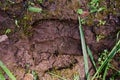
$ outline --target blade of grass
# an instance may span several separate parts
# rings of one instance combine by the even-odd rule
[[[103,79],[101,80],[106,80],[106,77],[108,69],[108,64],[110,63],[106,64],[103,76]]]
[[[0,80],[5,80],[5,78],[1,71],[0,72]]]
[[[87,80],[90,80],[89,76],[89,72],[88,61],[87,51],[85,41],[84,35],[81,23],[81,21],[80,17],[78,17],[79,23],[79,29],[81,41],[82,49],[84,61],[85,71],[85,75]]]
[[[92,63],[95,69],[96,72],[97,70],[97,69],[93,56],[91,51],[89,47],[87,45],[87,51]]]
[[[28,9],[31,13],[32,12],[41,13],[42,12],[42,8],[35,7],[29,6]]]
[[[0,66],[3,70],[11,79],[12,80],[16,80],[16,79],[6,66],[1,62],[3,61],[0,61]]]
[[[120,30],[117,34],[117,40],[119,40]]]
[[[62,80],[68,80],[64,78],[51,72],[48,72],[48,74],[52,74],[51,75],[56,77]]]
[[[107,63],[109,63],[114,56],[118,51],[120,48],[120,39],[109,54],[107,58],[105,59],[103,63],[98,69],[94,75],[91,80],[94,80],[97,74],[99,74],[103,69]]]

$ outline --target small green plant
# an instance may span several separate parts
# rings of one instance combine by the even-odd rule
[[[73,79],[74,80],[80,80],[80,78],[79,74],[74,74]]]
[[[108,50],[104,50],[103,54],[102,52],[99,58],[98,59],[98,64],[102,65],[104,61],[108,56],[108,52],[109,54]]]
[[[100,34],[96,36],[96,41],[99,42],[100,40],[105,38],[105,36],[104,35],[100,35]]]
[[[98,26],[105,25],[106,21],[100,20],[99,19],[99,23]]]
[[[11,33],[11,29],[6,29],[5,34],[7,34]]]
[[[82,10],[84,9],[78,9],[77,12],[77,14],[82,15],[84,11]],[[85,24],[86,23],[84,18],[81,18],[80,20],[81,24]]]
[[[89,5],[90,9],[90,13],[99,12],[104,10],[106,8],[104,7],[100,7],[99,5],[99,1],[101,0],[91,0],[91,1]]]
[[[99,58],[98,59],[98,64],[101,66],[106,58],[108,57],[108,52],[109,54],[108,50],[104,50],[101,54]],[[107,73],[107,69],[108,71],[110,64],[109,66],[109,63],[105,66],[105,70],[103,74],[103,78],[101,74],[100,76],[100,74],[96,76],[96,79],[100,79],[105,80]]]
[[[78,9],[77,12],[79,14],[83,14],[83,10],[82,9]]]
[[[32,71],[32,73],[34,80],[38,80],[38,73],[37,75],[36,71]]]

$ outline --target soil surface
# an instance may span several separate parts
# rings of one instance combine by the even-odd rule
[[[84,1],[80,0],[61,0],[56,0],[58,1],[50,0],[43,0],[43,3],[38,4],[35,0],[31,0],[37,8],[38,7],[39,7],[43,9],[43,13],[38,13],[28,12],[27,8],[29,1],[25,0],[1,0],[0,3],[0,52],[1,50],[0,56],[0,60],[2,60],[5,64],[13,73],[16,76],[17,80],[32,80],[33,76],[31,75],[32,71],[36,72],[38,76],[38,80],[60,80],[57,78],[52,77],[46,72],[54,71],[62,76],[66,77],[69,79],[67,80],[72,80],[72,76],[77,73],[80,74],[81,78],[84,80],[84,64],[83,62],[81,46],[79,34],[79,26],[76,12],[78,8],[82,8],[87,11],[90,10],[86,7],[85,7],[88,2],[87,0]],[[105,13],[97,14],[99,16],[105,16],[101,18],[106,21],[105,25],[102,25],[98,26],[98,19],[102,17],[96,17],[96,21],[95,18],[91,23],[90,20],[92,19],[87,18],[87,24],[83,25],[84,32],[87,45],[89,46],[93,53],[95,57],[96,61],[103,50],[107,49],[110,51],[115,44],[117,40],[116,39],[116,35],[119,30],[120,32],[120,16],[117,12],[120,10],[118,6],[120,6],[120,4],[117,4],[117,0],[115,0],[116,5],[117,8],[114,10],[115,14],[109,11]],[[118,69],[120,64],[117,61],[119,54],[117,57],[113,62]],[[110,3],[109,0],[106,6],[107,6],[108,10],[113,8],[108,7]],[[104,37],[98,40],[97,39],[100,35],[104,36]],[[6,33],[7,29],[11,30],[10,34]],[[91,74],[91,76],[93,72],[94,71],[90,69]],[[89,65],[91,66],[91,62]],[[92,16],[94,15],[89,15]]]

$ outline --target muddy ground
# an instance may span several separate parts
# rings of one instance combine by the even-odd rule
[[[84,66],[81,48],[81,46],[78,26],[79,26],[77,18],[78,14],[76,13],[77,9],[82,8],[86,11],[89,11],[89,8],[85,6],[87,5],[89,1],[87,0],[84,1],[80,0],[61,0],[56,1],[50,0],[44,0],[43,3],[38,4],[35,0],[31,0],[31,2],[35,4],[33,5],[43,9],[42,13],[38,13],[28,12],[27,8],[29,1],[25,0],[1,0],[0,3],[0,37],[1,37],[6,34],[8,38],[2,41],[0,41],[0,60],[2,60],[5,64],[13,73],[16,76],[17,80],[33,80],[31,75],[32,71],[35,71],[38,75],[38,80],[59,80],[58,78],[52,77],[46,72],[48,72],[53,71],[60,75],[68,78],[68,80],[72,80],[73,75],[76,74],[80,74],[81,78],[84,79]],[[86,24],[83,25],[85,36],[86,41],[92,51],[95,58],[97,62],[97,60],[100,54],[103,50],[107,49],[110,51],[115,44],[117,40],[116,39],[116,35],[117,33],[120,29],[120,16],[119,12],[120,8],[120,4],[118,4],[119,0],[113,0],[115,1],[107,0],[106,0],[101,3],[101,6],[105,4],[107,9],[104,12],[91,15],[88,16],[86,20]],[[120,65],[118,59],[119,61],[119,56],[118,54],[113,62],[116,65],[114,65],[118,70]],[[105,25],[98,25],[99,23],[99,19],[105,20],[106,21]],[[100,35],[104,36],[104,37],[97,41],[97,37]],[[10,33],[6,33],[7,28],[8,29],[12,29]],[[91,76],[93,72],[93,70],[92,72],[90,68]],[[31,77],[30,78],[32,79],[25,79],[27,78]]]

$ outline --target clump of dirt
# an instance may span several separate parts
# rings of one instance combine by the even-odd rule
[[[34,50],[35,50],[40,53],[43,52],[54,53],[58,55],[60,54],[75,55],[81,55],[81,50],[80,45],[79,34],[78,25],[70,22],[65,21],[64,23],[64,21],[54,20],[43,20],[39,22],[37,26],[34,26],[33,31],[32,30],[33,35],[30,38],[31,42],[34,46]],[[70,23],[72,24],[69,24]]]

